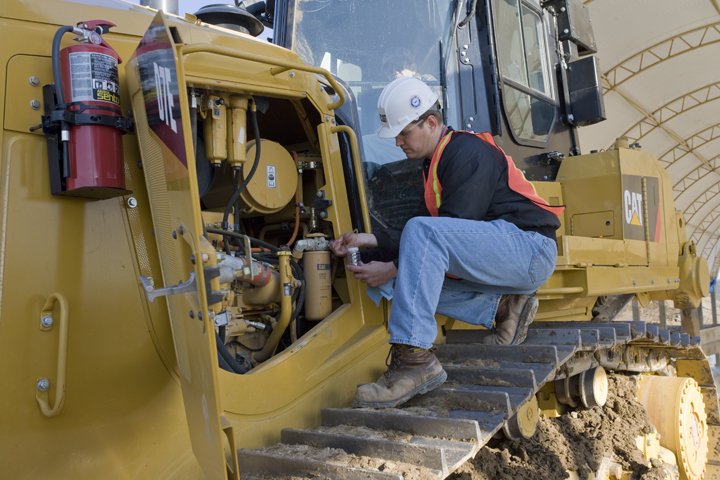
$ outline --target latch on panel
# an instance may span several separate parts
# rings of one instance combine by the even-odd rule
[[[146,294],[149,301],[152,302],[155,298],[165,296],[196,292],[197,289],[196,284],[195,272],[191,272],[187,281],[179,283],[178,285],[157,289],[154,288],[154,283],[152,277],[141,276],[140,278]]]

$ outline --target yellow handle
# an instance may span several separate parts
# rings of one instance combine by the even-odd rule
[[[50,405],[49,397],[50,383],[48,379],[39,379],[36,388],[36,399],[41,410],[45,416],[50,417],[57,415],[63,407],[64,401],[67,352],[68,320],[68,306],[67,301],[63,295],[59,293],[53,293],[47,299],[41,313],[40,319],[43,331],[50,331],[52,328],[52,322],[48,324],[48,319],[52,319],[53,313],[56,303],[59,305],[60,318],[58,327],[59,331],[57,369],[56,375],[55,398],[54,405]]]
[[[304,63],[288,60],[281,58],[273,58],[249,52],[241,51],[225,47],[202,43],[202,44],[185,45],[181,47],[181,52],[183,56],[189,55],[195,53],[204,53],[220,55],[261,63],[276,65],[269,70],[274,75],[293,69],[323,76],[330,84],[335,92],[338,96],[338,100],[327,105],[328,110],[333,110],[339,108],[345,101],[345,97],[343,89],[331,74],[325,69],[304,64]]]
[[[367,205],[364,179],[358,143],[355,132],[349,127],[345,125],[331,127],[331,132],[334,133],[343,132],[349,136],[353,165],[356,172],[356,180],[357,186],[361,199],[361,209],[366,232],[372,232],[371,227],[370,218]]]

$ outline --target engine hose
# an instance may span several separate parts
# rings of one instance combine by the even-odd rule
[[[261,154],[261,145],[260,136],[255,103],[253,100],[249,111],[254,131],[255,141],[255,155],[253,164],[246,178],[240,183],[242,169],[240,168],[236,173],[238,176],[238,183],[226,206],[224,211],[222,225],[226,231],[228,228],[228,219],[231,211],[238,201],[241,194],[245,189],[253,177],[258,167]],[[233,230],[240,228],[236,226]]]
[[[247,236],[237,233],[226,230],[213,228],[208,228],[207,231],[209,233],[217,234],[233,238],[242,239]],[[281,250],[281,249],[269,243],[259,239],[253,237],[249,237],[252,244],[268,249],[273,252],[277,252]]]
[[[230,215],[230,211],[232,210],[236,203],[241,193],[240,185],[241,185],[240,179],[242,178],[242,165],[233,171],[233,183],[235,187],[231,196],[228,202],[225,207],[223,215],[222,224],[222,228],[227,231],[229,228],[228,220]]]
[[[236,360],[231,353],[230,353],[218,334],[216,334],[216,344],[219,355],[218,358],[220,367],[234,373],[245,373],[249,370],[245,366]]]
[[[292,297],[282,292],[280,304],[280,314],[276,324],[274,327],[263,348],[260,352],[254,352],[251,358],[254,364],[263,362],[271,357],[274,353],[279,343],[289,324],[292,313]],[[280,283],[279,288],[284,289],[286,285],[291,285],[293,278],[292,268],[290,262],[290,257],[291,253],[287,251],[278,252],[279,264]]]
[[[235,373],[229,363],[225,360],[223,356],[219,352],[218,357],[218,363],[220,368],[227,371]],[[220,352],[220,350],[217,351]]]
[[[305,288],[304,273],[300,264],[293,259],[291,262],[291,268],[296,279],[300,279],[300,285],[296,290],[297,296],[294,298],[295,306],[291,314],[291,323],[294,322],[295,334],[298,338],[304,334],[304,322],[300,322],[299,315],[304,306],[305,296]]]

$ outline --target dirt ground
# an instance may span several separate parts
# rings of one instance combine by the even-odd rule
[[[473,461],[465,464],[449,478],[455,480],[484,480],[559,479],[572,478],[568,472],[576,472],[578,478],[584,479],[600,469],[604,459],[606,464],[619,464],[625,472],[631,472],[630,479],[655,480],[665,479],[664,466],[646,465],[642,454],[635,443],[636,437],[653,432],[652,427],[642,406],[635,399],[636,384],[633,378],[616,375],[609,375],[610,391],[605,406],[572,412],[557,418],[541,418],[537,433],[532,439],[519,441],[494,440],[481,450]]]

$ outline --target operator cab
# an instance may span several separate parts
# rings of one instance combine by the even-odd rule
[[[420,201],[422,186],[417,184],[419,162],[407,161],[392,139],[379,139],[376,134],[379,124],[376,111],[378,97],[384,86],[400,75],[411,75],[424,81],[436,90],[443,106],[446,123],[456,129],[492,133],[499,145],[510,155],[529,180],[554,180],[563,156],[579,154],[575,127],[591,124],[604,119],[597,63],[589,54],[595,51],[587,9],[577,0],[356,0],[277,0],[274,4],[274,42],[294,50],[307,62],[324,68],[342,80],[354,96],[356,113],[338,111],[339,120],[361,133],[364,165],[370,207],[376,220],[380,217],[401,223],[414,214],[409,210]],[[386,198],[389,191],[398,192],[393,199]]]

